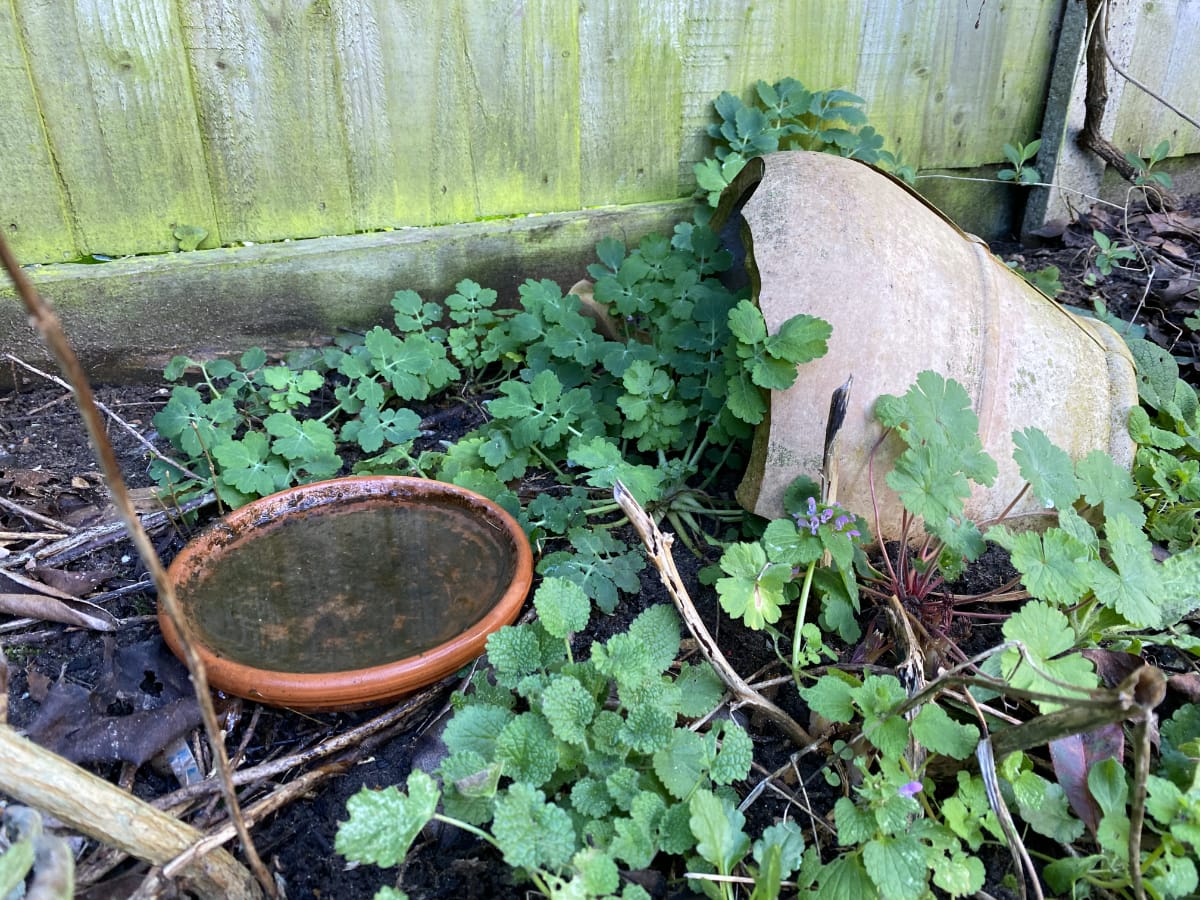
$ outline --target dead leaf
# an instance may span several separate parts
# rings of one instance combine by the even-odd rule
[[[49,567],[39,566],[32,570],[44,583],[64,593],[74,597],[81,597],[89,593],[99,585],[113,577],[113,571],[100,570],[85,572],[77,572]]]
[[[1123,763],[1124,743],[1123,723],[1112,723],[1090,732],[1073,735],[1050,742],[1049,746],[1052,763],[1058,782],[1063,789],[1074,812],[1094,835],[1102,814],[1087,785],[1087,776],[1092,765],[1104,759],[1114,759],[1119,763]]]
[[[1138,656],[1124,652],[1102,649],[1086,649],[1079,652],[1081,655],[1093,662],[1099,675],[1106,686],[1112,687],[1121,683],[1131,674],[1143,665],[1143,660]]]
[[[122,761],[140,765],[160,753],[165,746],[200,724],[200,712],[185,669],[158,638],[105,653],[105,669],[94,692],[66,681],[53,685],[45,695],[40,711],[29,729],[30,738],[75,762],[101,762]],[[104,713],[116,699],[133,706],[136,711],[126,716],[109,716]]]
[[[1167,677],[1168,689],[1179,693],[1187,703],[1200,703],[1200,674],[1190,672]]]
[[[65,599],[30,593],[0,593],[0,611],[11,615],[66,624],[103,632],[116,631],[120,622],[101,606],[75,598]]]
[[[85,479],[77,475],[70,479],[71,487],[82,490],[91,488],[91,484]]]
[[[6,479],[10,480],[15,488],[24,493],[31,496],[43,496],[46,492],[42,489],[46,484],[56,481],[56,476],[43,470],[25,469],[11,469],[6,471]]]

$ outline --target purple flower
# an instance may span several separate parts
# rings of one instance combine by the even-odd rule
[[[810,520],[808,524],[812,535],[817,535],[821,523],[818,517],[814,516]]]
[[[810,517],[816,515],[817,511],[817,503],[814,497],[810,496],[807,500],[807,513]]]
[[[901,797],[911,798],[923,789],[922,783],[918,781],[910,781],[899,788],[897,792]]]

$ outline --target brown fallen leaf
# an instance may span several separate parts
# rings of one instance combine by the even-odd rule
[[[1191,703],[1200,703],[1200,674],[1190,672],[1186,673],[1173,675],[1168,677],[1168,689],[1181,695],[1184,700]]]
[[[0,611],[11,615],[66,624],[103,632],[115,631],[120,622],[108,611],[97,605],[75,598],[62,599],[34,593],[0,593]]]
[[[92,591],[99,585],[113,577],[113,571],[99,570],[87,572],[77,572],[45,566],[38,566],[32,570],[44,583],[66,594],[76,597],[82,597]]]

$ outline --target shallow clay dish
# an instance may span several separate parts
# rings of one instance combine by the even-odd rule
[[[377,476],[338,479],[296,487],[255,501],[225,516],[183,548],[168,570],[212,687],[256,701],[303,710],[351,708],[391,701],[448,675],[483,653],[488,635],[517,618],[532,582],[532,555],[527,538],[512,517],[486,498],[453,485],[416,478]],[[166,642],[181,655],[177,632],[161,607],[158,615]]]

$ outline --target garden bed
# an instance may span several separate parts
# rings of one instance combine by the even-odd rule
[[[0,640],[8,657],[8,723],[151,801],[178,791],[179,784],[151,747],[129,735],[125,758],[106,758],[91,726],[99,727],[187,695],[186,672],[161,650],[152,590],[128,543],[100,541],[97,546],[39,569],[12,572],[101,603],[120,625],[108,633],[41,622],[1,622]],[[402,718],[334,753],[303,760],[242,789],[246,806],[307,773],[318,772],[311,787],[253,829],[257,847],[290,897],[372,897],[381,886],[398,885],[412,897],[526,897],[530,885],[513,881],[512,870],[495,849],[453,827],[427,828],[398,869],[348,865],[333,848],[339,824],[347,819],[347,801],[361,789],[403,784],[414,768],[435,769],[443,752],[439,742],[452,692],[463,684],[454,678],[426,693]],[[4,554],[11,557],[63,534],[114,521],[68,391],[13,362],[17,390],[0,397],[0,524]],[[1183,292],[1183,275],[1151,282],[1144,272],[1118,266],[1097,281],[1096,246],[1088,227],[1049,237],[1039,250],[1009,250],[1026,271],[1056,265],[1065,300],[1090,307],[1098,298],[1111,318],[1144,324],[1147,336],[1183,358],[1182,378],[1200,384],[1200,338],[1179,328],[1181,317],[1196,312],[1195,287]],[[754,768],[734,786],[741,797],[761,782],[767,787],[745,811],[750,836],[786,816],[826,849],[835,845],[831,811],[843,791],[828,774],[851,779],[850,767],[833,758],[831,740],[788,763],[796,747],[769,719],[742,711],[734,714],[754,743]],[[228,726],[226,742],[242,770],[304,752],[371,722],[381,711],[303,715],[220,697]],[[743,679],[782,674],[768,635],[722,612],[717,593],[700,571],[719,562],[722,548],[694,534],[695,553],[676,543],[674,559],[699,614]],[[454,442],[488,418],[482,403],[496,392],[451,391],[412,405],[420,417],[420,437],[408,452],[410,460]],[[654,567],[646,567],[608,615],[593,614],[587,629],[573,635],[571,648],[582,658],[596,642],[625,632],[644,610],[673,601]],[[1121,224],[1145,246],[1158,246],[1195,275],[1200,252],[1200,205],[1171,223],[1149,216]],[[77,856],[83,896],[125,896],[136,888],[148,869],[89,842]],[[168,386],[103,387],[97,394],[114,415],[167,453],[150,420],[168,401]],[[873,656],[865,649],[873,632],[886,630],[876,608],[865,603],[858,621],[867,637],[862,643],[828,642],[839,663],[863,673],[886,673],[902,662],[883,638]],[[1195,699],[1195,662],[1181,651],[1161,646],[1144,655],[1173,677],[1162,716]],[[109,428],[126,478],[148,510],[154,507],[145,445],[126,429]],[[1014,575],[1005,553],[993,546],[949,590],[975,594],[999,587]],[[679,858],[671,857],[626,876],[654,897],[689,896]],[[201,508],[195,522],[177,522],[154,531],[155,547],[166,562],[218,509],[213,503]],[[1007,851],[993,840],[981,854],[987,869],[986,893],[994,897],[1015,896]],[[206,830],[224,817],[210,790],[189,800],[179,814]],[[786,680],[770,696],[804,728],[820,729],[810,709]],[[957,630],[953,637],[968,656],[999,642],[998,624]],[[508,486],[526,503],[555,483],[542,468],[532,467]],[[708,491],[716,499],[729,499],[736,480],[726,477]],[[700,663],[699,647],[685,635],[680,661]],[[181,714],[191,747],[204,743],[188,712]],[[1061,853],[1053,841],[1031,837],[1031,849]],[[701,518],[712,538],[728,540],[726,529]],[[22,582],[0,583],[0,593],[23,592]],[[621,528],[627,544],[640,544],[629,525]],[[317,404],[335,404],[333,395],[322,395]],[[828,659],[809,673],[826,672]]]

